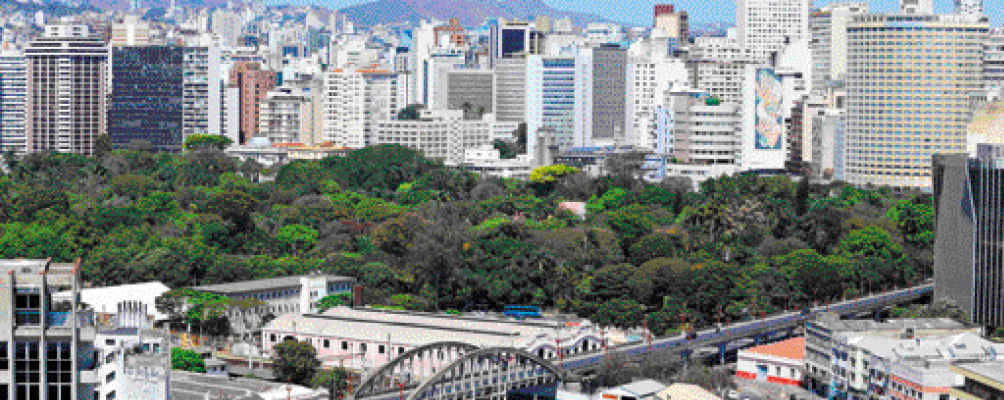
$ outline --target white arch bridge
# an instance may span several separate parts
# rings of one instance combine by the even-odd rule
[[[416,348],[403,354],[366,377],[352,393],[353,399],[379,400],[406,399],[411,400],[504,399],[507,392],[514,389],[578,380],[575,376],[558,368],[546,360],[521,349],[505,347],[481,348],[461,342],[439,342]]]

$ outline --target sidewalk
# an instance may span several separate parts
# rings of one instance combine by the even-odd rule
[[[794,394],[798,400],[824,400],[823,398],[816,395],[803,388],[762,381],[743,379],[739,378],[734,381],[743,394],[749,394],[761,399],[774,400],[789,400],[791,395]]]

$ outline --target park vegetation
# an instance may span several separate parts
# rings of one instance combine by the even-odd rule
[[[638,179],[637,163],[624,156],[607,160],[609,175],[594,179],[571,167],[544,167],[525,181],[484,177],[445,166],[410,149],[391,145],[368,147],[349,154],[267,167],[252,160],[242,162],[223,153],[215,140],[201,139],[182,154],[159,154],[128,150],[105,151],[98,157],[42,152],[19,157],[7,154],[0,184],[0,250],[3,258],[51,258],[62,263],[82,259],[83,280],[92,287],[158,280],[173,288],[321,272],[358,278],[366,304],[426,310],[469,310],[476,305],[499,309],[508,304],[536,305],[577,313],[607,326],[634,327],[644,322],[658,334],[760,315],[917,282],[932,275],[933,211],[929,195],[896,192],[883,188],[856,188],[841,182],[818,184],[786,177],[727,176],[703,182],[697,192],[687,180],[671,179],[652,185]],[[223,317],[220,307],[236,306],[216,298],[196,296],[201,308],[184,311],[174,303],[177,316],[193,320]],[[567,201],[588,203],[584,219],[558,205]],[[326,307],[345,303],[332,299]]]

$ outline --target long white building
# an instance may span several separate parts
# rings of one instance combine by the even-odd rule
[[[771,54],[783,48],[785,43],[809,38],[809,12],[810,2],[803,0],[738,0],[736,8],[737,40],[739,46],[750,50],[753,56],[759,60],[766,61],[770,59]]]
[[[0,150],[5,151],[13,151],[19,154],[24,154],[26,146],[26,140],[25,136],[26,124],[27,68],[26,60],[23,52],[15,50],[1,50],[0,55]]]
[[[495,122],[491,114],[480,120],[465,120],[462,110],[423,110],[419,120],[380,120],[375,123],[375,135],[373,144],[397,144],[420,151],[428,158],[435,158],[456,163],[463,161],[465,150],[491,145]]]

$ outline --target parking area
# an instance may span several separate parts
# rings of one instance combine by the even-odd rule
[[[235,379],[229,380],[225,377],[208,376],[180,371],[172,371],[170,386],[170,394],[172,399],[179,400],[255,400],[260,398],[257,394],[282,386],[278,383],[249,379]]]

